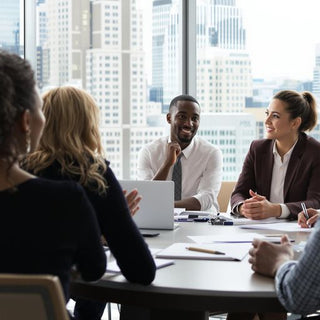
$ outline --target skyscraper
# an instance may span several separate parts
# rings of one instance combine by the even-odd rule
[[[245,49],[246,43],[246,39],[245,37],[246,33],[243,27],[241,9],[236,6],[235,0],[211,0],[210,6],[211,11],[211,15],[209,25],[209,37],[210,45],[216,47],[227,49],[236,50],[241,50]]]
[[[245,31],[243,26],[241,9],[236,6],[235,0],[201,0],[197,8],[197,94],[202,106],[204,112],[241,112],[244,110],[246,97],[252,96],[252,79],[251,62],[250,57],[246,49]]]
[[[8,50],[17,54],[21,54],[22,53],[20,41],[20,0],[13,0],[9,1],[1,1],[0,4],[0,48]]]
[[[147,128],[146,99],[145,59],[143,47],[142,13],[138,9],[135,0],[130,0],[131,5],[124,5],[122,0],[91,0],[92,21],[91,32],[92,36],[91,48],[87,50],[86,59],[87,76],[86,81],[87,89],[95,98],[100,108],[101,114],[101,130],[103,143],[105,147],[107,158],[111,161],[112,167],[118,177],[134,177],[136,168],[137,152],[146,142],[150,142],[156,133],[164,130],[157,128]]]
[[[68,84],[72,84],[81,87],[85,87],[86,58],[85,60],[86,51],[90,45],[90,0],[46,0],[47,30],[47,46],[49,57],[49,81],[50,85],[55,86]]]
[[[317,100],[318,107],[320,104],[320,44],[319,42],[316,46],[315,51],[315,65],[313,71],[313,84],[312,89],[313,87],[313,92]]]
[[[165,64],[166,55],[165,53],[166,45],[168,45],[168,38],[172,7],[177,5],[177,0],[153,0],[152,15],[152,87],[151,92],[154,97],[153,101],[159,102],[163,103],[163,87],[165,82],[164,78],[165,74],[164,70]]]

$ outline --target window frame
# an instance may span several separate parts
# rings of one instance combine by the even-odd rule
[[[23,0],[22,3],[23,7],[22,9],[24,13],[23,15],[24,21],[23,20],[24,28],[24,57],[28,60],[36,73],[37,63],[37,59],[36,36],[36,0],[31,1],[29,0]]]

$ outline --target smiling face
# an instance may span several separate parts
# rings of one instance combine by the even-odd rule
[[[171,140],[178,142],[181,148],[182,149],[186,148],[190,143],[195,135],[198,129],[200,122],[200,108],[198,104],[194,102],[190,101],[177,101],[175,106],[171,107],[170,111],[167,115],[167,121],[171,126]]]
[[[265,119],[266,135],[267,139],[287,140],[287,139],[292,140],[298,133],[298,129],[301,122],[301,118],[299,117],[295,119],[291,119],[290,113],[286,111],[286,103],[278,99],[273,99],[270,104],[266,111],[266,121]]]

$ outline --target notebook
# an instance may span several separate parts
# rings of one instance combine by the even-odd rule
[[[140,209],[133,217],[134,220],[140,229],[166,229],[171,230],[175,228],[174,219],[174,181],[136,180],[119,180],[120,185],[128,192],[135,188],[137,189],[142,198],[139,205]]]

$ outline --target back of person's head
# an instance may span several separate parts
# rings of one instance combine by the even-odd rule
[[[300,93],[295,91],[289,90],[284,90],[277,93],[272,99],[277,99],[285,103],[286,103],[286,110],[290,115],[291,119],[294,119],[300,116],[301,120],[301,124],[299,128],[299,132],[310,131],[316,126],[317,122],[317,118],[316,101],[314,97],[310,92],[306,91]]]
[[[177,105],[177,102],[182,101],[188,101],[196,103],[200,108],[199,102],[193,97],[193,96],[185,94],[182,94],[177,96],[171,100],[169,108],[169,112],[171,112],[173,107]]]
[[[99,110],[93,98],[85,91],[74,87],[66,86],[52,89],[43,95],[43,112],[46,118],[46,124],[37,151],[33,154],[29,156],[26,162],[27,169],[32,169],[36,175],[57,160],[61,166],[62,173],[79,178],[78,180],[82,185],[100,193],[104,192],[106,188],[106,183],[102,175],[106,170],[106,166],[103,156],[103,150],[99,130]]]
[[[94,100],[86,91],[68,86],[53,89],[47,92],[43,96],[43,112],[46,118],[47,122],[40,144],[48,148],[52,148],[57,152],[61,151],[66,154],[69,150],[72,156],[76,152],[82,152],[89,153],[96,152],[100,154],[102,151],[101,141],[99,131],[99,110]]]
[[[33,111],[36,101],[36,97],[34,73],[29,63],[17,55],[0,50],[0,158],[6,161],[9,167],[18,159],[19,155],[25,153],[27,148],[27,139],[26,134],[19,131],[16,125],[21,119],[22,114],[27,110]]]

